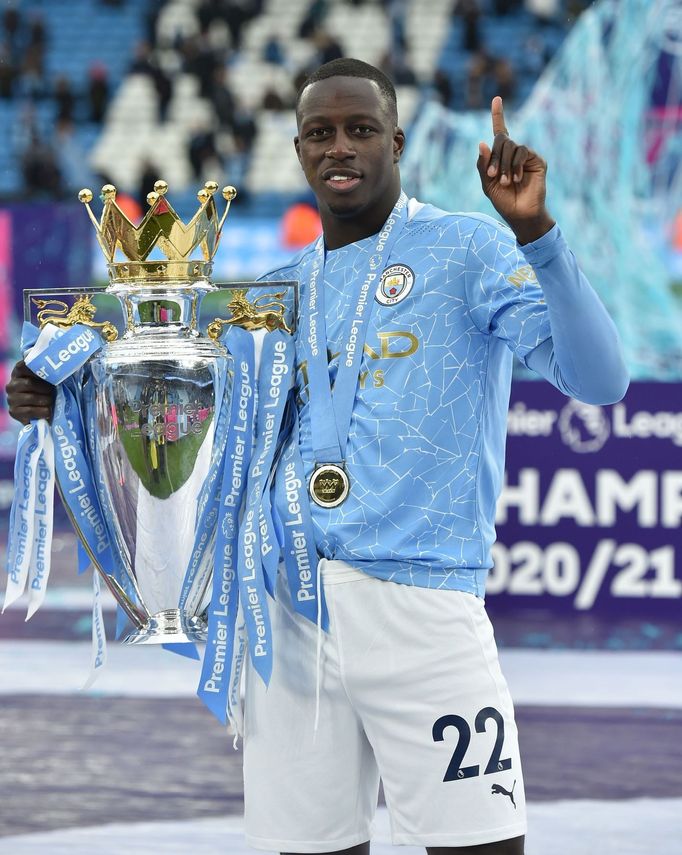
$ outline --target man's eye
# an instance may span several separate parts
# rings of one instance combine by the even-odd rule
[[[314,128],[309,131],[307,135],[310,138],[319,138],[324,136],[328,133],[326,128]]]
[[[373,132],[373,128],[366,126],[356,126],[354,130],[357,135],[364,136],[368,136]]]

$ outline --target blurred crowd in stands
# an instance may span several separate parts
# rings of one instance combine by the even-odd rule
[[[294,83],[289,89],[266,87],[259,104],[249,104],[231,82],[231,70],[243,49],[245,30],[264,13],[269,0],[198,0],[184,3],[186,15],[173,23],[167,13],[173,0],[95,0],[94,6],[122,8],[131,2],[143,17],[144,41],[119,47],[131,54],[127,75],[144,75],[152,82],[158,101],[158,121],[166,123],[178,75],[192,75],[198,83],[198,95],[212,105],[213,123],[197,129],[188,141],[188,158],[196,179],[205,175],[205,165],[231,158],[232,168],[244,174],[257,131],[256,112],[291,110],[298,85],[315,66],[344,55],[344,46],[325,25],[331,9],[342,0],[312,0],[298,25],[298,36],[310,46],[305,63],[296,67],[277,34],[270,35],[262,49],[261,62],[282,68]],[[513,105],[518,96],[518,78],[536,78],[549,59],[555,40],[546,38],[548,33],[563,33],[588,4],[588,0],[452,0],[450,21],[460,35],[447,49],[461,52],[464,79],[455,79],[438,57],[434,57],[432,74],[426,80],[411,66],[406,12],[411,0],[343,0],[349,6],[373,5],[383,11],[390,34],[389,47],[380,64],[397,85],[411,87],[451,109],[485,109],[493,94],[500,94]],[[108,106],[118,84],[102,61],[89,64],[78,79],[47,72],[46,56],[50,48],[50,30],[40,12],[10,0],[2,15],[0,34],[0,101],[20,103],[19,121],[10,136],[23,173],[22,196],[60,197],[74,191],[84,153],[75,142],[74,127],[99,128],[106,120]],[[529,23],[520,63],[510,53],[491,50],[486,38],[486,28],[520,15]],[[36,107],[46,101],[52,105],[53,127],[46,133],[36,120]],[[140,182],[140,194],[143,199],[156,174],[150,163]]]

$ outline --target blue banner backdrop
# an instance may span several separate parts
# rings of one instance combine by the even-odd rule
[[[92,226],[80,203],[37,203],[13,204],[5,207],[11,218],[13,270],[12,279],[16,317],[23,319],[23,290],[29,288],[53,288],[92,285]]]
[[[0,206],[0,281],[5,275],[7,293],[0,301],[0,531],[4,525],[13,494],[13,472],[16,437],[19,426],[11,421],[6,411],[4,388],[15,361],[20,358],[18,335],[23,319],[23,290],[29,288],[51,288],[86,286],[92,284],[92,226],[80,203],[35,202],[18,203]],[[63,526],[68,524],[60,500],[55,498],[55,524]]]
[[[682,589],[682,383],[633,383],[624,401],[612,406],[590,406],[568,399],[544,382],[521,381],[513,383],[508,422],[507,462],[504,488],[497,509],[497,542],[493,549],[494,567],[489,576],[488,600],[497,615],[521,608],[540,608],[558,616],[591,615],[609,620],[627,618],[669,619],[680,615]]]

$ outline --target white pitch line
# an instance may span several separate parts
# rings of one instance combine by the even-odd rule
[[[682,708],[682,653],[650,651],[643,652],[557,651],[504,649],[499,656],[516,705]],[[5,640],[0,642],[0,695],[29,694],[77,694],[89,673],[91,652],[89,642]],[[86,695],[148,697],[191,697],[195,695],[201,663],[172,654],[157,647],[128,647],[111,641],[107,651],[108,661],[103,673]]]
[[[47,589],[44,602],[41,607],[41,611],[82,611],[91,612],[93,604],[93,597],[92,582],[86,585],[75,587],[56,587]],[[104,611],[115,610],[116,602],[106,586],[102,584],[102,607]],[[25,594],[8,607],[7,612],[18,610],[26,611],[28,604],[28,595]]]
[[[506,649],[500,651],[500,662],[515,704],[538,705],[682,708],[682,652],[668,651],[594,651]]]
[[[601,801],[585,800],[532,803],[528,805],[529,830],[526,840],[527,855],[649,855],[678,855],[682,809],[682,799],[635,799],[619,801]],[[218,852],[227,852],[231,855],[255,855],[256,850],[249,848],[244,841],[242,817],[228,817],[165,822],[121,823],[0,838],[0,855],[93,855],[119,855],[123,852],[154,851],[163,849],[164,855],[214,855]],[[372,837],[372,855],[423,855],[423,848],[414,846],[391,846],[387,809],[379,807]]]

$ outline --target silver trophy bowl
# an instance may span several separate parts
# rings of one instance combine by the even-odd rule
[[[181,608],[180,603],[185,575],[193,549],[198,503],[211,466],[219,463],[223,449],[216,446],[216,422],[222,398],[222,383],[232,383],[231,357],[223,346],[198,332],[192,325],[202,296],[213,285],[135,289],[119,286],[114,290],[124,306],[128,327],[122,339],[107,343],[91,364],[93,393],[85,396],[86,423],[94,427],[90,449],[97,468],[100,500],[139,607],[127,612],[137,626],[123,641],[133,644],[200,641],[206,640],[205,612],[209,602],[215,526]]]

